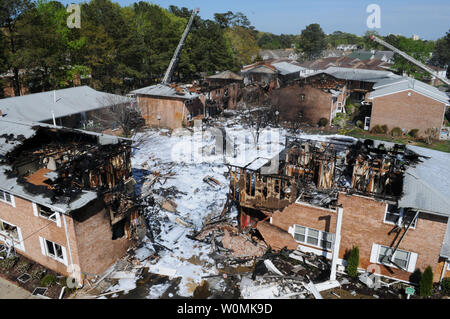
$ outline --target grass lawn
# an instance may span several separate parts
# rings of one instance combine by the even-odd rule
[[[359,128],[352,128],[354,129],[340,131],[341,134],[363,139],[372,139],[385,141],[400,144],[405,144],[414,145],[444,152],[450,153],[450,140],[444,141],[436,141],[429,145],[425,143],[416,141],[412,138],[407,136],[397,137],[391,137],[386,135],[376,134],[372,134]]]

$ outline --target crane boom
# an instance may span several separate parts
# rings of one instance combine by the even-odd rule
[[[171,60],[162,82],[162,84],[166,85],[170,84],[171,78],[177,62],[180,54],[183,47],[188,34],[191,28],[194,19],[197,13],[200,11],[199,8],[195,8],[197,9],[193,10],[192,14],[186,27],[178,45]]]
[[[369,38],[374,41],[388,48],[394,52],[398,54],[407,60],[413,63],[430,74],[434,76],[440,80],[444,83],[448,85],[450,85],[450,81],[445,77],[440,76],[439,74],[428,67],[419,61],[402,51],[396,48],[390,44],[373,35]]]

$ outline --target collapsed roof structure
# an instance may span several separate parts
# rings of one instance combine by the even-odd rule
[[[308,202],[316,206],[329,207],[336,205],[337,195],[339,191],[373,197],[406,207],[428,211],[450,217],[450,202],[446,199],[445,194],[450,176],[446,179],[441,176],[434,182],[429,181],[435,177],[426,173],[432,166],[434,173],[438,171],[448,175],[448,171],[444,169],[449,155],[393,143],[368,140],[361,141],[344,137],[332,137],[327,142],[287,137],[285,149],[275,158],[261,161],[256,165],[255,161],[241,166],[228,165],[232,176],[231,188],[235,195],[245,188],[250,191],[245,194],[240,193],[239,202],[244,206],[271,211],[280,209],[295,201]],[[263,172],[266,167],[275,167],[273,161],[278,161],[278,169],[267,174]],[[426,199],[421,195],[425,188],[428,189]]]
[[[121,204],[127,204],[127,210],[119,209],[115,212],[124,217],[132,210],[136,208],[134,201],[134,185],[131,172],[131,140],[90,132],[53,126],[41,123],[33,123],[0,119],[0,186],[1,190],[44,206],[61,213],[69,214],[83,207],[93,201],[112,194],[116,197],[120,197]]]

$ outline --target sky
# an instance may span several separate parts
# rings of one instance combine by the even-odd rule
[[[450,30],[450,1],[446,0],[372,0],[368,1],[362,0],[231,0],[223,1],[211,0],[153,0],[147,1],[167,8],[171,5],[193,9],[199,6],[202,19],[213,19],[215,13],[221,13],[229,11],[245,13],[256,30],[278,34],[299,34],[307,25],[318,22],[326,34],[335,31],[341,31],[361,35],[369,29],[366,22],[371,12],[367,13],[366,9],[371,4],[377,4],[380,8],[381,28],[375,29],[380,35],[399,34],[410,37],[414,34],[418,35],[421,39],[434,40],[444,36],[446,32]],[[136,0],[112,0],[124,6],[132,4]],[[87,2],[74,0],[59,0],[65,4]]]

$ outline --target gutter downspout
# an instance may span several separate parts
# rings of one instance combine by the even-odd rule
[[[336,276],[337,260],[339,255],[341,236],[342,221],[343,213],[343,209],[344,208],[341,207],[337,208],[337,219],[336,226],[335,237],[332,256],[332,262],[331,267],[330,280],[336,280]]]
[[[447,270],[448,264],[448,260],[445,260],[444,263],[443,269],[441,274],[440,281],[440,282],[442,281]]]
[[[73,259],[71,251],[70,242],[67,229],[67,225],[66,221],[65,214],[62,214],[64,223],[65,232],[66,238],[69,254],[70,259],[70,263],[72,271],[74,271],[73,266]]]

